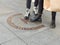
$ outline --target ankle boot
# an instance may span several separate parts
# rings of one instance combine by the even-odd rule
[[[56,26],[55,21],[52,21],[50,26],[51,28],[55,28]]]

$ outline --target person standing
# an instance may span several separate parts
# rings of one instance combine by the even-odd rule
[[[31,4],[32,0],[27,0],[26,3],[26,15],[25,13],[24,17],[26,20],[29,19],[30,13]],[[34,5],[33,11],[36,16],[38,12],[37,10],[39,10],[37,8],[38,4],[38,0],[35,0]]]

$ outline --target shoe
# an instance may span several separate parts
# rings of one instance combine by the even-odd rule
[[[32,18],[29,20],[32,22],[40,21],[38,22],[42,23],[42,18],[40,16],[36,16]]]
[[[36,14],[34,10],[33,13],[36,17],[38,15],[37,11]]]
[[[31,10],[27,8],[26,11],[26,15],[25,13],[24,19],[28,20],[30,16],[30,11],[28,10]]]
[[[24,18],[24,19],[28,20],[30,16],[30,12],[27,17],[26,15]]]
[[[50,26],[51,28],[55,28],[56,26],[55,22],[53,21]]]
[[[42,23],[42,18],[39,17],[38,21],[41,23]]]

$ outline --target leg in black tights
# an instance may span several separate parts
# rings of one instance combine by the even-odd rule
[[[55,28],[56,26],[55,22],[56,20],[56,12],[52,12],[52,17],[51,28]]]

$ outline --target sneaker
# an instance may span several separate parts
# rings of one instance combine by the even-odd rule
[[[28,20],[30,16],[30,12],[28,15],[29,16],[24,16],[24,19]]]
[[[24,15],[24,19],[27,19],[25,20],[29,19],[30,13],[28,8],[26,11],[25,17]]]
[[[32,18],[29,20],[32,22],[40,21],[38,22],[42,23],[42,18],[40,16],[36,16]]]

